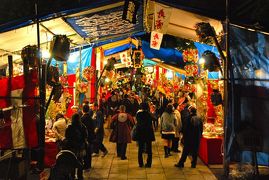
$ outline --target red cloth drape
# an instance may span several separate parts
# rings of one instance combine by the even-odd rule
[[[4,97],[11,96],[15,96],[23,98],[11,98],[13,99],[5,98],[0,98],[0,108],[6,108],[12,106],[26,105],[26,107],[12,110],[12,114],[10,110],[4,112],[4,117],[5,123],[0,129],[0,149],[23,148],[27,147],[30,148],[37,147],[38,145],[37,127],[36,122],[36,115],[39,110],[39,106],[35,102],[33,98],[36,94],[37,79],[37,75],[36,71],[30,71],[28,76],[25,79],[24,75],[11,78],[10,80],[7,78],[0,79],[0,96]],[[32,97],[31,99],[27,97]]]
[[[207,85],[208,87],[208,91],[207,104],[208,108],[207,109],[207,122],[210,123],[214,123],[214,121],[216,117],[216,115],[214,107],[211,101],[211,95],[213,91],[212,85],[211,85],[210,81],[216,81],[214,80],[210,80]]]
[[[68,91],[70,95],[71,93],[72,97],[74,96],[73,91],[74,93],[74,89],[72,88],[74,84],[75,81],[76,83],[76,76],[75,74],[72,74],[68,75],[68,84],[69,88]],[[74,103],[73,98],[72,98],[71,102],[67,109],[66,116],[66,117],[70,118],[72,116],[73,112],[71,108],[72,107]]]
[[[90,102],[92,103],[94,102],[95,92],[96,87],[95,89],[96,76],[93,76],[90,82]],[[92,50],[91,65],[96,71],[96,50],[94,47]]]

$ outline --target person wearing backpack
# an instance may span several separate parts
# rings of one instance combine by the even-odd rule
[[[119,108],[120,112],[112,117],[111,127],[115,133],[115,138],[113,138],[113,141],[109,140],[112,142],[116,142],[117,150],[117,157],[120,157],[122,161],[127,159],[126,155],[127,143],[131,143],[131,130],[134,125],[134,121],[133,117],[129,114],[125,112],[126,108],[123,104]]]

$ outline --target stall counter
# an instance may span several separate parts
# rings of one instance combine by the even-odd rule
[[[201,139],[199,151],[199,156],[202,161],[207,165],[212,164],[222,164],[223,162],[223,156],[221,151],[222,145],[222,141],[224,140],[220,137],[216,137],[212,138],[208,137],[202,137]]]

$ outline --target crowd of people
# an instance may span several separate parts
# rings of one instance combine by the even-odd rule
[[[57,142],[60,152],[57,157],[56,164],[52,170],[52,179],[73,179],[75,176],[75,169],[77,169],[77,175],[78,179],[83,179],[83,170],[87,170],[91,168],[91,161],[93,156],[99,155],[100,150],[103,158],[109,153],[103,143],[105,127],[112,129],[109,139],[110,142],[116,143],[116,149],[117,157],[124,161],[128,158],[126,155],[127,144],[131,142],[134,137],[138,147],[138,166],[143,167],[150,168],[152,164],[152,142],[155,141],[155,131],[160,132],[163,142],[165,158],[171,157],[171,151],[176,153],[180,152],[179,145],[182,139],[184,146],[181,158],[175,166],[180,168],[184,168],[184,163],[188,155],[192,155],[191,168],[196,168],[198,150],[203,128],[203,123],[201,118],[196,114],[196,108],[190,105],[189,100],[186,94],[182,93],[182,100],[175,98],[167,98],[166,95],[160,92],[147,89],[138,94],[130,90],[126,89],[121,91],[117,90],[107,92],[102,94],[99,103],[95,103],[91,109],[89,102],[84,102],[81,111],[79,110],[72,115],[71,124],[69,124],[64,116],[59,114],[56,118],[57,119],[53,126],[57,140]],[[72,158],[76,157],[74,162],[67,164],[71,167],[64,170],[59,170],[60,164],[65,162],[63,156]],[[147,159],[145,163],[143,159],[143,153],[147,153]],[[133,131],[135,125],[135,134]]]

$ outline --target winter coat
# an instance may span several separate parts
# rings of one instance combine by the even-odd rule
[[[201,118],[195,114],[193,115],[191,115],[189,120],[187,121],[186,122],[186,127],[184,131],[183,130],[184,146],[189,147],[192,151],[197,152],[199,148],[200,140],[201,136],[202,138],[203,127],[203,123]]]
[[[87,132],[87,128],[81,123],[80,125],[76,125],[76,126],[72,124],[67,127],[65,135],[66,139],[66,148],[71,150],[76,154],[77,154],[83,149],[87,146],[87,140],[88,136]]]
[[[94,112],[95,115],[94,116],[96,125],[95,128],[95,132],[98,139],[102,139],[104,136],[104,117],[103,113],[99,110],[95,111],[97,112]]]
[[[174,114],[176,118],[176,124],[175,137],[179,137],[180,135],[180,134],[182,127],[181,117],[180,112],[176,109],[175,111],[174,109]]]
[[[117,114],[112,117],[111,128],[115,131],[117,132],[117,138],[116,142],[119,143],[131,143],[131,130],[134,125],[134,121],[133,117],[130,114],[123,112]]]
[[[155,141],[155,137],[152,125],[152,120],[153,122],[154,118],[150,112],[146,111],[138,111],[137,115],[136,113],[137,126],[136,131],[137,129],[137,141],[147,142],[151,141]]]
[[[176,128],[176,118],[174,114],[172,112],[171,114],[167,112],[164,112],[161,117],[161,130],[163,134],[175,134]]]
[[[88,139],[87,139],[89,143],[93,143],[93,142],[95,139],[95,135],[94,131],[95,127],[94,122],[90,114],[88,113],[84,113],[86,114],[83,114],[81,118],[81,122],[86,126],[88,134]]]

